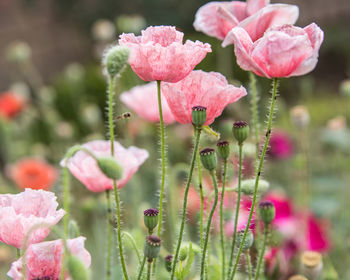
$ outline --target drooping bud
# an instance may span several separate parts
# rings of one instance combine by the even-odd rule
[[[158,215],[159,211],[157,209],[151,208],[144,211],[144,223],[145,225],[148,229],[150,233],[152,233],[154,229],[158,224]]]
[[[229,157],[230,153],[230,149],[229,142],[224,140],[220,141],[217,144],[219,154],[222,158],[226,160]]]
[[[275,217],[275,208],[274,204],[270,201],[263,201],[259,203],[259,211],[261,219],[264,223],[265,224],[270,224],[273,220]]]
[[[179,260],[182,261],[186,260],[188,253],[188,248],[187,246],[183,246],[180,251],[179,256]]]
[[[249,134],[249,126],[247,122],[243,121],[236,121],[233,125],[232,131],[235,138],[238,142],[240,144],[241,144],[248,138]]]
[[[104,59],[104,64],[106,68],[107,73],[112,77],[115,77],[124,67],[127,63],[129,58],[129,50],[128,48],[123,46],[115,45],[108,49],[105,54]]]
[[[89,279],[89,275],[88,271],[82,261],[77,257],[73,255],[70,255],[68,259],[68,268],[69,274],[72,280],[87,280]]]
[[[147,236],[146,239],[144,249],[144,254],[150,263],[153,259],[157,257],[160,251],[161,241],[161,240],[158,236],[154,236],[150,235],[151,236]]]
[[[287,279],[290,280],[307,280],[307,278],[301,275],[296,275],[292,276],[289,278]]]
[[[173,256],[171,255],[169,255],[165,257],[165,267],[168,272],[171,272],[172,270],[172,264]]]
[[[253,244],[254,240],[254,237],[252,231],[249,230],[247,233],[245,241],[244,240],[243,250],[247,250],[250,249]],[[242,230],[237,233],[237,247],[240,247],[243,239],[244,231],[245,230]]]
[[[116,180],[120,179],[122,176],[123,170],[122,168],[116,160],[112,157],[101,157],[97,159],[97,163],[99,168],[108,178]]]
[[[192,109],[191,118],[192,116],[192,122],[195,127],[195,128],[199,129],[203,126],[206,121],[207,117],[207,111],[206,113],[207,108],[202,106],[193,106]]]
[[[318,279],[322,272],[323,267],[322,256],[320,253],[312,251],[307,251],[301,254],[301,268],[302,274],[306,276],[309,279]]]
[[[215,150],[211,148],[207,148],[200,151],[200,157],[202,164],[207,170],[211,171],[215,169],[216,169],[217,163],[217,158]]]

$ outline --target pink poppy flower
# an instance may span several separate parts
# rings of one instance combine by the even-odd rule
[[[199,70],[190,72],[192,73],[178,83],[163,83],[162,87],[162,91],[175,118],[178,122],[183,124],[188,123],[192,123],[191,114],[193,106],[203,106],[207,108],[207,120],[205,125],[210,125],[216,117],[220,116],[227,105],[235,102],[247,94],[247,93],[244,87],[237,87],[228,84],[226,78],[219,73],[213,72],[206,72]]]
[[[314,23],[302,28],[290,25],[285,25],[271,28],[265,32],[264,36],[254,42],[246,30],[241,27],[235,27],[225,39],[223,45],[234,43],[238,66],[247,71],[252,71],[257,75],[269,78],[276,77],[283,77],[298,76],[306,74],[314,69],[318,60],[318,53],[324,37],[323,31]]]
[[[63,209],[56,210],[58,205],[55,194],[51,192],[40,190],[25,189],[24,192],[17,194],[6,194],[0,195],[0,241],[18,248],[22,248],[26,240],[28,234],[30,233],[27,244],[38,243],[48,236],[50,229],[46,227],[41,227],[33,231],[33,227],[43,224],[52,226],[58,223],[65,213]]]
[[[69,159],[67,166],[71,173],[92,192],[101,192],[106,190],[113,189],[113,180],[106,177],[99,168],[95,160],[89,155],[83,151],[79,151],[74,156]],[[121,144],[115,141],[114,143],[115,151],[114,156],[123,169],[121,179],[116,181],[118,188],[123,187],[131,178],[138,169],[141,164],[150,156],[146,150],[135,147],[124,148]],[[110,156],[110,141],[101,140],[97,140],[86,143],[82,146],[91,151],[97,157],[103,157]],[[60,164],[65,167],[65,159],[63,159]]]
[[[183,33],[178,31],[172,26],[154,26],[142,31],[142,36],[136,36],[132,33],[120,35],[119,44],[130,48],[130,54],[129,63],[135,73],[144,81],[154,81],[158,80],[168,82],[177,82],[181,80],[189,74],[199,62],[201,62],[208,52],[212,52],[209,44],[205,44],[198,41],[194,42],[187,40],[183,45]]]
[[[158,107],[157,86],[156,82],[152,82],[145,85],[137,86],[128,91],[121,94],[120,98],[123,103],[137,113],[141,117],[151,122],[159,122],[159,111]],[[169,124],[175,122],[175,119],[169,108],[168,104],[166,100],[163,95],[161,96],[162,102],[162,107],[163,119],[165,124]]]
[[[298,7],[293,5],[279,4],[275,4],[269,5],[270,0],[249,0],[246,2],[237,1],[227,2],[210,2],[201,7],[197,12],[195,18],[194,26],[197,31],[201,31],[210,36],[215,37],[223,41],[233,27],[239,26],[245,29],[253,40],[254,41],[262,36],[266,30],[270,27],[283,24],[294,24],[298,18],[299,12]]]
[[[25,253],[26,276],[23,278],[22,270],[23,266],[23,257],[12,263],[11,268],[7,275],[15,280],[19,280],[26,279],[30,280],[35,279],[59,279],[61,270],[62,260],[62,255],[64,251],[63,240],[55,240],[53,241],[44,242],[30,245]],[[67,240],[67,246],[70,253],[80,259],[87,269],[91,263],[91,257],[88,251],[84,247],[85,237],[78,237],[78,238]],[[65,276],[66,280],[70,279],[68,272]]]

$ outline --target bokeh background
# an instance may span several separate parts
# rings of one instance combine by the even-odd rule
[[[138,32],[148,25],[175,25],[185,33],[186,38],[211,43],[213,50],[197,68],[209,71],[221,71],[232,83],[248,85],[248,75],[236,66],[232,46],[222,49],[219,41],[196,32],[192,27],[195,11],[208,1],[162,0],[131,0],[127,1],[99,0],[1,0],[0,5],[0,92],[15,92],[23,102],[19,113],[0,122],[0,193],[19,192],[18,188],[9,174],[10,167],[19,160],[26,157],[42,158],[59,170],[59,162],[68,148],[74,144],[105,137],[105,99],[106,85],[100,61],[104,47],[116,42],[117,35],[123,32]],[[311,209],[317,217],[322,218],[328,229],[331,242],[330,261],[339,275],[339,279],[350,279],[350,211],[348,204],[350,193],[350,70],[350,0],[301,0],[287,1],[280,2],[295,4],[300,7],[300,17],[297,24],[303,26],[315,21],[325,32],[325,40],[322,46],[317,68],[310,75],[281,80],[277,129],[286,134],[291,147],[289,156],[278,159],[272,157],[267,163],[265,178],[269,180],[272,188],[282,190],[294,197],[298,206],[298,189],[301,184],[296,175],[300,173],[300,140],[307,143],[310,160]],[[142,245],[143,234],[141,210],[157,203],[158,169],[154,167],[158,156],[157,140],[158,134],[156,125],[148,124],[134,115],[131,120],[118,122],[118,136],[123,144],[128,146],[132,144],[146,149],[152,154],[138,174],[121,192],[124,205],[125,228],[133,233]],[[78,222],[82,234],[88,237],[87,246],[92,254],[94,279],[103,272],[104,249],[105,207],[104,195],[89,193],[78,181],[73,180],[73,216]],[[191,128],[176,124],[168,127],[169,161],[172,166],[188,162],[191,145]],[[213,127],[229,139],[232,121],[238,119],[250,120],[249,97],[228,108]],[[290,108],[302,104],[309,110],[311,123],[304,139],[290,121]],[[4,280],[10,264],[15,258],[15,252],[7,245],[0,245],[0,278]],[[118,94],[142,82],[128,67],[118,83]],[[260,116],[265,117],[269,85],[269,80],[258,78],[261,99]],[[180,171],[172,184],[181,189],[184,175]],[[52,189],[61,198],[61,188],[59,178]],[[122,104],[118,104],[118,114],[128,111]],[[136,212],[132,205],[140,205]]]

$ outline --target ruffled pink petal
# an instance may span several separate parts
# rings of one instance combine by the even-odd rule
[[[128,91],[121,94],[120,98],[123,103],[137,113],[141,117],[151,122],[159,122],[159,111],[158,107],[157,86],[156,82],[152,82],[145,85],[135,87]],[[161,94],[162,107],[163,119],[165,124],[174,123],[175,119],[172,113],[164,96]]]
[[[261,9],[268,5],[270,2],[270,0],[248,0],[246,1],[247,5],[247,14],[251,15],[257,12]]]
[[[239,23],[238,27],[239,26],[243,28],[247,31],[253,42],[262,37],[267,29],[271,27],[286,24],[294,24],[298,18],[299,14],[299,9],[296,5],[278,4],[273,4],[265,7]]]

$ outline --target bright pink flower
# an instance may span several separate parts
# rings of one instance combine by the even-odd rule
[[[189,74],[199,62],[201,62],[208,52],[212,52],[209,44],[204,44],[198,41],[194,42],[187,40],[183,45],[183,33],[178,31],[173,26],[154,26],[142,31],[142,36],[136,36],[132,33],[120,35],[119,44],[130,48],[130,55],[129,62],[134,72],[144,81],[154,81],[158,80],[168,82],[177,82],[181,80]]]
[[[50,279],[54,280],[59,279],[61,270],[62,260],[62,255],[64,251],[63,240],[55,240],[31,245],[25,253],[26,280],[43,279]],[[70,253],[80,259],[87,269],[91,263],[91,257],[88,251],[84,247],[85,237],[78,237],[78,238],[67,240],[67,246]],[[12,263],[10,270],[7,275],[15,280],[22,280],[23,278],[22,270],[23,266],[23,257]],[[70,279],[68,272],[65,276],[66,280]]]
[[[151,122],[159,122],[159,111],[158,107],[157,86],[156,82],[152,82],[145,85],[137,86],[128,91],[121,94],[120,98],[124,104],[133,110],[141,117]],[[166,100],[162,94],[161,98],[162,102],[162,111],[163,115],[164,123],[169,124],[175,122],[175,119],[169,108],[168,104]]]
[[[106,177],[98,167],[95,159],[83,151],[79,151],[74,156],[69,159],[67,166],[72,174],[91,191],[96,192],[101,192],[106,190],[113,189],[113,180]],[[115,141],[114,146],[115,151],[114,156],[123,169],[122,179],[116,181],[118,188],[123,187],[131,178],[138,169],[141,164],[150,156],[146,150],[135,147],[124,148],[120,143]],[[110,156],[110,149],[111,151],[110,141],[97,140],[86,143],[82,146],[91,151],[97,157],[103,157]],[[60,165],[65,166],[65,159],[63,159]]]
[[[238,65],[243,69],[247,71],[253,71],[255,74],[269,78],[276,77],[283,77],[298,76],[306,74],[314,69],[318,60],[318,53],[323,40],[323,32],[314,22],[306,27],[302,28],[290,25],[285,25],[271,28],[265,32],[264,36],[254,42],[246,30],[241,27],[234,28],[226,38],[222,45],[234,44]]]
[[[162,87],[162,91],[175,118],[178,122],[183,124],[188,123],[192,123],[191,114],[193,106],[203,106],[207,108],[207,120],[205,125],[210,125],[216,117],[220,116],[225,107],[229,104],[237,101],[248,93],[242,85],[240,88],[228,84],[226,78],[219,73],[213,72],[206,72],[199,70],[193,71],[184,79],[177,83],[163,83]]]
[[[50,230],[46,225],[35,230],[32,228],[43,224],[52,226],[58,223],[65,213],[63,209],[56,210],[58,205],[55,194],[51,192],[40,190],[25,189],[24,192],[17,194],[6,194],[0,195],[0,241],[18,248],[22,248],[26,239],[28,234],[30,233],[27,244],[38,243],[48,236]]]
[[[269,153],[273,158],[280,159],[286,159],[293,155],[293,145],[292,141],[290,137],[287,133],[280,131],[276,131],[272,133],[270,141],[270,148]]]
[[[274,26],[284,24],[294,24],[298,18],[299,12],[298,7],[293,5],[277,4],[269,5],[270,0],[249,0],[246,2],[237,1],[227,2],[210,2],[201,7],[197,12],[195,18],[194,26],[197,31],[201,31],[210,36],[223,40],[229,33],[232,28],[239,26],[245,29],[254,41],[261,37],[268,28]]]

